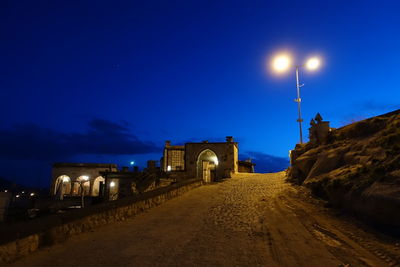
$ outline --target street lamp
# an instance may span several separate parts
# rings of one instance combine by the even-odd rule
[[[315,57],[308,59],[305,64],[299,65],[293,65],[291,58],[288,54],[282,54],[277,56],[273,59],[272,64],[273,69],[277,72],[285,72],[290,68],[294,66],[295,67],[296,81],[297,97],[294,101],[298,103],[298,117],[297,122],[299,123],[300,137],[300,144],[303,143],[302,124],[303,121],[301,111],[301,107],[300,88],[305,84],[300,84],[299,79],[299,67],[305,67],[310,70],[315,70],[319,67],[320,63],[319,59]]]

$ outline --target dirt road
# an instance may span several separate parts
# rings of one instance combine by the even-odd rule
[[[92,232],[73,237],[64,243],[42,250],[16,262],[13,266],[174,266],[323,266],[400,266],[399,241],[367,232],[347,219],[339,218],[307,195],[306,191],[292,186],[284,182],[284,172],[275,174],[242,174],[223,182],[202,186],[147,212],[127,221],[102,227]]]

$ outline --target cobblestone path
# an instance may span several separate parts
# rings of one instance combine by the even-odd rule
[[[76,236],[63,243],[37,252],[14,263],[13,266],[157,266],[331,266],[399,266],[400,255],[398,241],[369,231],[347,218],[336,215],[308,195],[306,190],[284,182],[284,172],[271,174],[241,174],[222,182],[206,185],[191,191],[180,197],[124,222],[104,226],[92,232]]]

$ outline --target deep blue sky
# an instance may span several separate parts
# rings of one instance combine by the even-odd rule
[[[165,139],[179,144],[188,141],[215,140],[224,141],[225,136],[232,134],[239,145],[241,155],[256,158],[259,171],[267,171],[279,165],[298,141],[295,81],[294,71],[277,77],[268,70],[268,61],[274,53],[282,50],[291,51],[299,65],[310,55],[322,55],[323,67],[314,73],[301,72],[304,125],[308,129],[308,121],[318,112],[335,127],[357,120],[399,108],[400,90],[400,5],[395,1],[232,1],[25,1],[12,0],[0,2],[0,100],[0,176],[28,184],[47,185],[50,175],[50,163],[56,161],[112,162],[124,165],[133,160],[143,167],[147,159],[159,159]]]

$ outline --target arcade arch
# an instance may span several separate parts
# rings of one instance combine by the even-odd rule
[[[72,195],[81,195],[82,190],[83,188],[83,195],[89,195],[90,191],[90,184],[89,177],[86,175],[81,175],[83,176],[79,176],[75,181],[73,185]]]
[[[94,179],[92,187],[92,196],[99,196],[101,189],[101,187],[105,185],[105,178],[101,176],[98,176],[98,177]]]
[[[69,176],[65,175],[61,175],[56,179],[54,189],[54,195],[61,195],[59,196],[67,195],[71,193],[71,180]]]

